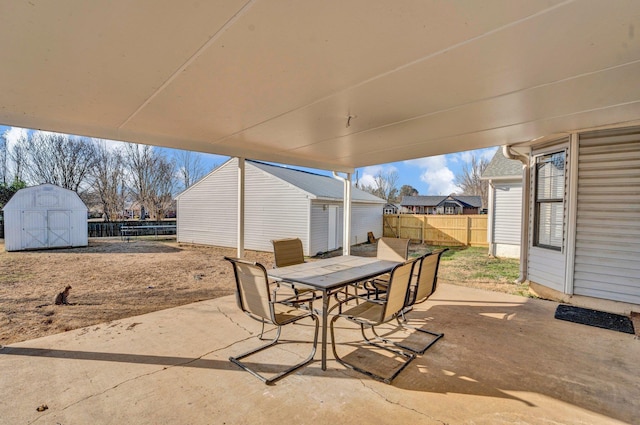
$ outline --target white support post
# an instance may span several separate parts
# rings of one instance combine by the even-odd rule
[[[244,237],[245,213],[244,215],[245,207],[245,158],[238,158],[238,197],[237,238],[237,258],[244,258]]]
[[[350,255],[351,226],[351,173],[346,173],[347,177],[343,178],[334,171],[332,171],[333,177],[343,182],[344,189],[343,194],[343,255]]]
[[[344,209],[343,251],[343,255],[350,255],[351,227],[351,184],[351,174],[347,172],[347,177],[344,182],[344,204],[343,211]]]

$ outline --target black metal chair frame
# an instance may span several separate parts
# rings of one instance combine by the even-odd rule
[[[379,343],[389,341],[379,338],[375,332],[375,326],[388,322],[398,316],[404,307],[412,272],[415,262],[411,261],[397,265],[390,273],[388,297],[384,299],[372,299],[365,296],[353,295],[334,306],[332,310],[338,307],[339,311],[331,320],[330,325],[332,348],[335,359],[343,365],[379,381],[390,384],[408,365],[416,356],[414,353]],[[365,343],[387,351],[405,359],[400,366],[390,376],[384,377],[349,362],[339,356],[336,349],[336,342],[334,324],[339,318],[343,318],[359,325]],[[359,317],[354,311],[359,311],[376,308],[380,311],[375,321]],[[343,312],[341,306],[353,300],[360,300],[363,304],[360,304]],[[367,336],[365,331],[366,327],[372,329],[376,340]]]
[[[236,299],[240,309],[253,319],[262,323],[264,332],[264,324],[272,324],[276,326],[277,330],[275,338],[266,344],[236,356],[229,357],[229,360],[265,383],[269,385],[313,361],[315,354],[317,345],[319,328],[319,320],[312,310],[301,310],[302,314],[290,317],[285,320],[279,320],[274,307],[277,303],[289,307],[298,307],[289,302],[272,300],[266,269],[262,264],[232,257],[225,257],[233,266],[236,283]],[[309,317],[315,321],[315,327],[313,343],[311,352],[308,357],[301,362],[294,365],[284,370],[269,378],[262,375],[241,361],[243,359],[273,346],[277,344],[281,335],[282,326],[294,323]],[[260,277],[264,276],[265,293],[266,300],[260,300],[268,303],[268,316],[264,316],[254,312],[243,297],[242,283],[238,270],[239,267],[244,267],[253,268],[259,271]],[[258,339],[262,339],[262,331]]]
[[[436,337],[420,348],[414,348],[399,342],[392,342],[397,346],[418,354],[423,354],[434,344],[445,335],[444,334],[409,325],[405,315],[412,310],[414,305],[424,302],[435,292],[437,285],[437,279],[440,260],[443,253],[450,249],[446,248],[444,249],[428,253],[419,258],[416,264],[418,267],[415,284],[412,284],[407,294],[407,299],[405,306],[400,315],[396,316],[397,322],[402,328],[409,329]],[[430,274],[426,274],[425,265],[434,258],[434,271]],[[425,291],[422,287],[425,285],[432,285]],[[417,299],[419,293],[421,298]],[[425,293],[420,294],[422,290]]]

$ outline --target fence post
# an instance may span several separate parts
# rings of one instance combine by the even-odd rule
[[[471,244],[471,219],[468,215],[466,218],[467,225],[466,223],[467,230],[466,245],[466,246],[470,246]]]

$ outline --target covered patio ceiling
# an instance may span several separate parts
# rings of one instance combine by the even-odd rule
[[[575,130],[637,120],[640,116],[640,1],[634,0],[599,1],[515,0],[426,1],[327,0],[323,1],[248,0],[166,1],[34,0],[27,2],[3,2],[0,10],[0,124],[40,129],[349,172],[357,167],[530,140]]]

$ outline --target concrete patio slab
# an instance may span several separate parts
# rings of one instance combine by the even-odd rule
[[[445,333],[445,337],[411,363],[389,386],[342,367],[331,357],[325,372],[317,361],[269,387],[228,361],[228,357],[256,346],[260,325],[238,311],[233,296],[215,299],[6,346],[0,350],[0,424],[312,424],[366,423],[385,424],[600,424],[638,423],[640,415],[640,341],[637,336],[556,320],[553,314],[558,303],[442,284],[432,299],[411,313],[412,323]],[[309,346],[299,342],[277,347],[253,362],[262,370],[302,358]],[[311,321],[284,328],[284,340],[310,340],[312,331]],[[339,342],[354,342],[360,333],[339,323]],[[44,404],[48,408],[40,412],[35,409]],[[354,347],[340,346],[346,352]]]

